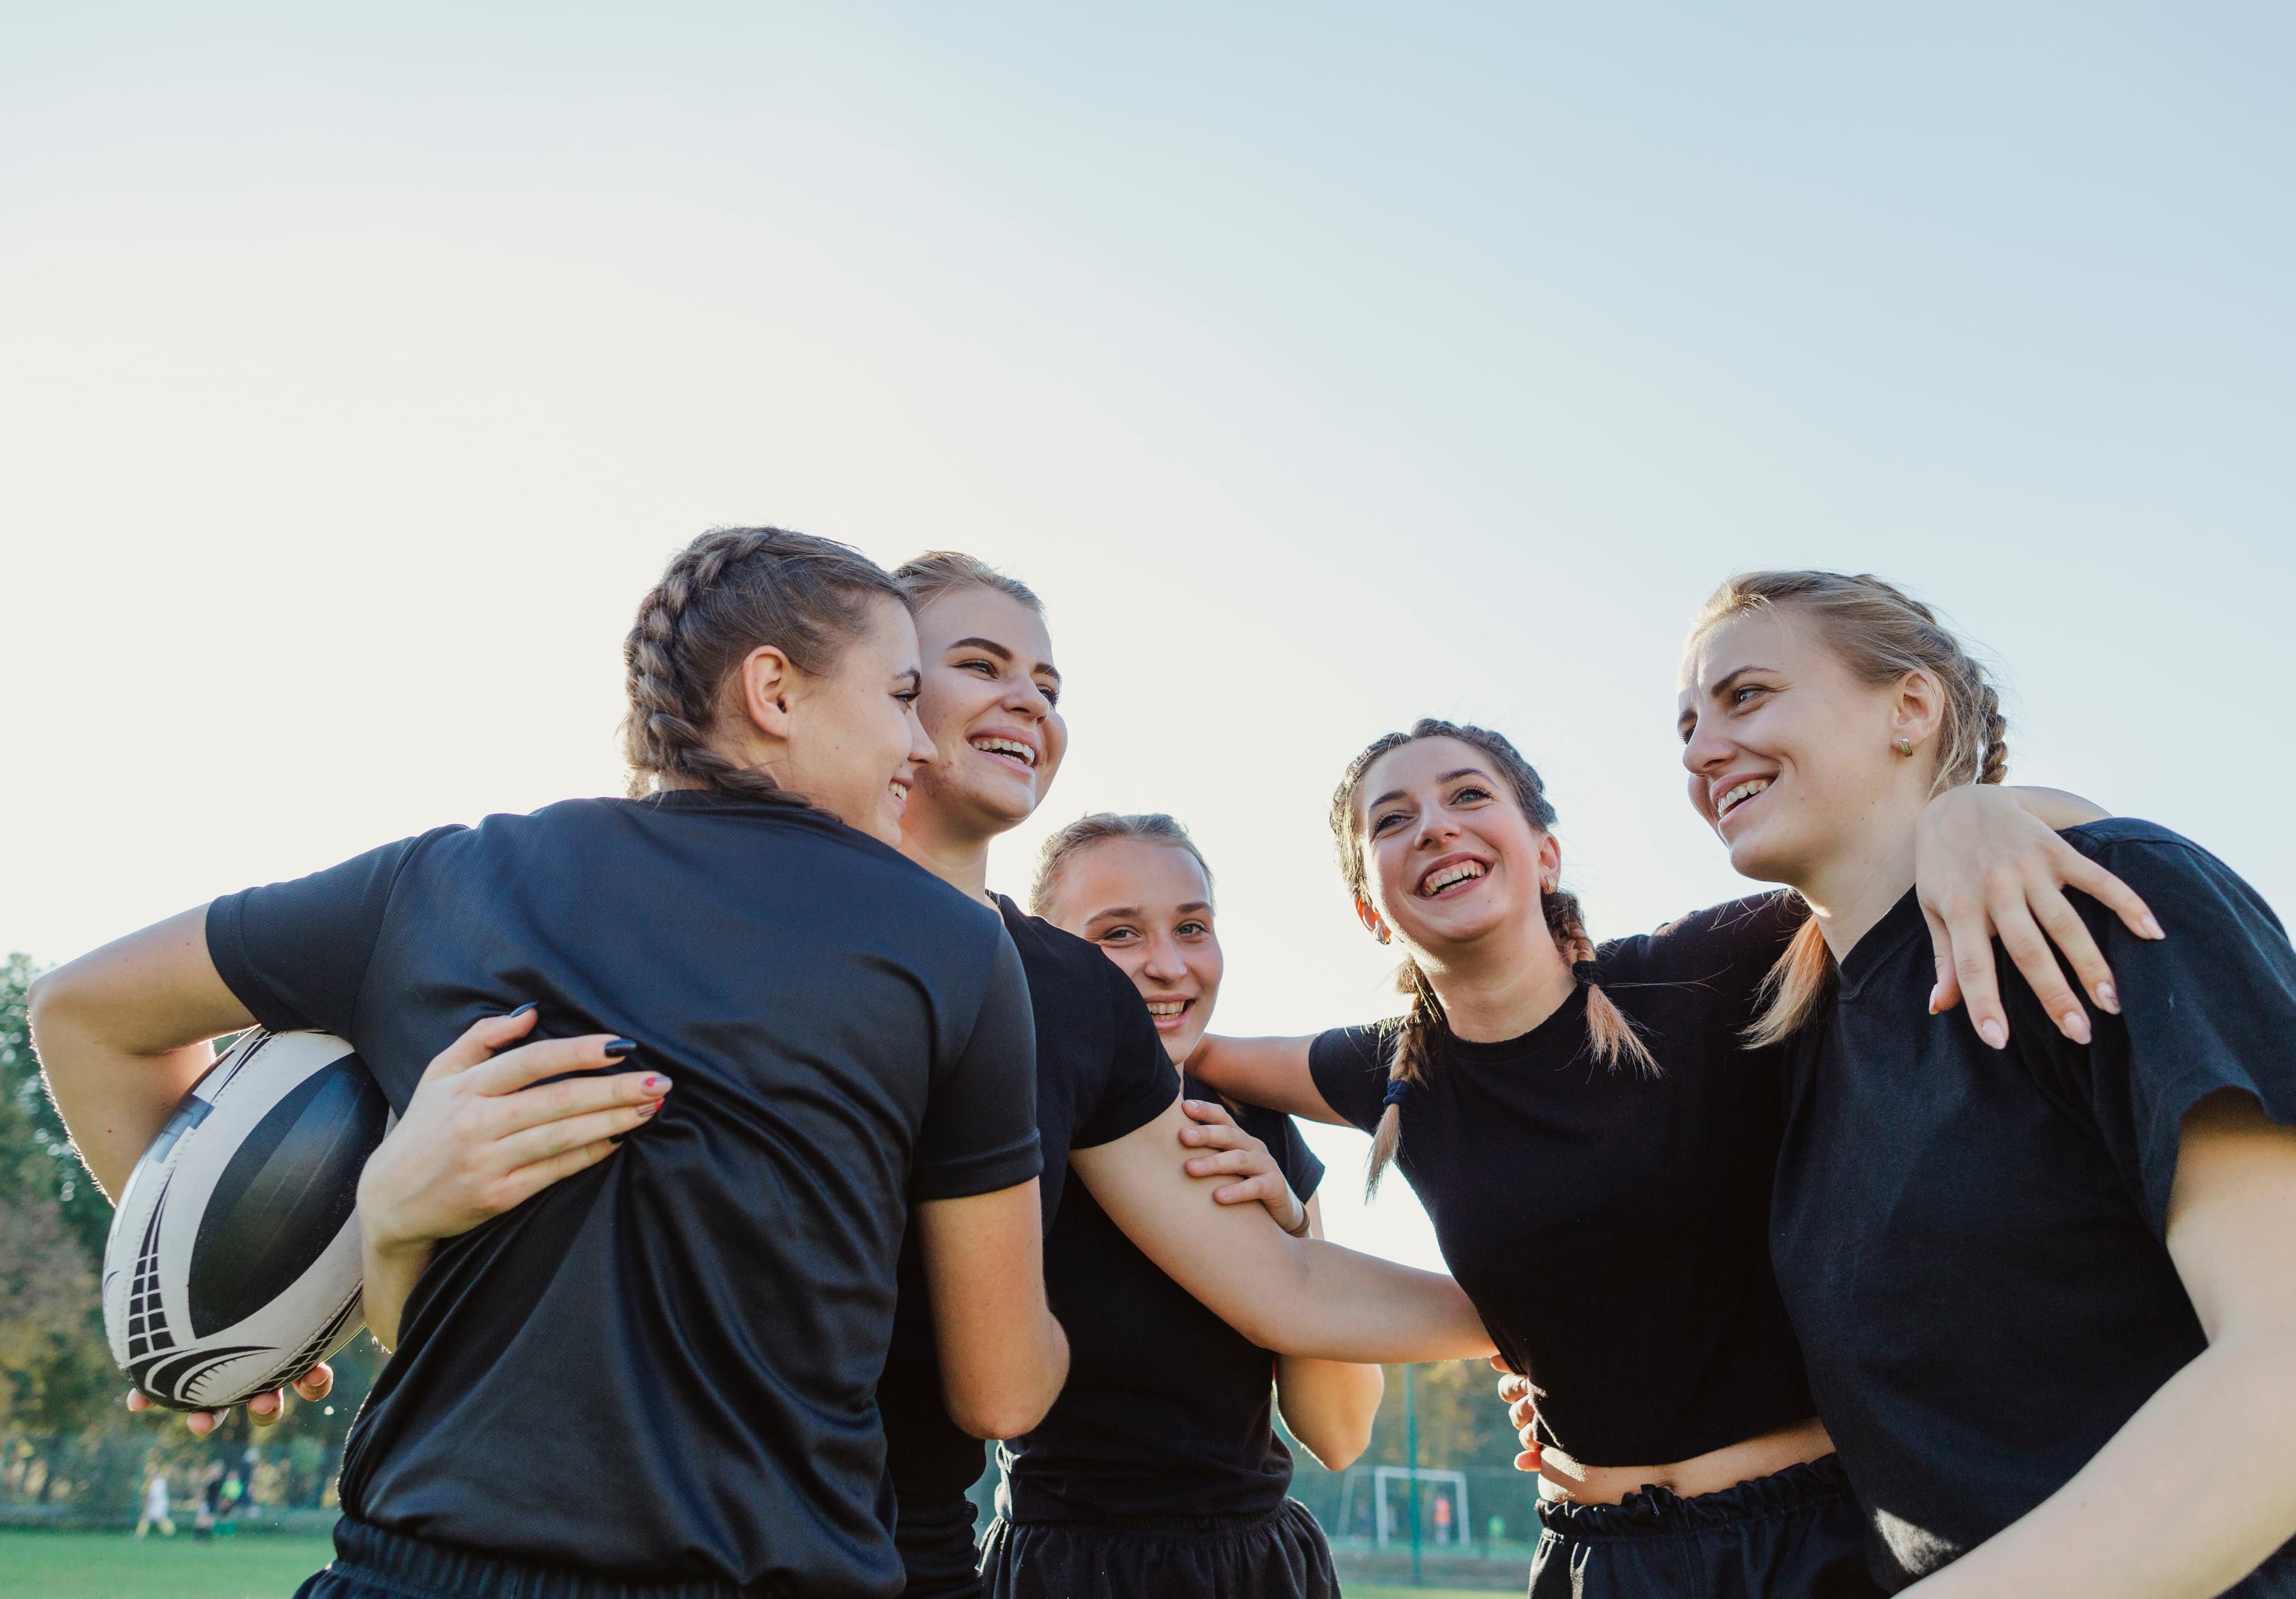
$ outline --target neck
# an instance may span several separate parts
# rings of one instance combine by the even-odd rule
[[[1839,964],[1888,913],[1915,882],[1915,829],[1910,821],[1900,826],[1878,824],[1792,885],[1808,901],[1833,959]]]
[[[902,854],[972,898],[994,905],[986,887],[989,847],[996,834],[967,834],[939,825],[929,807],[921,808],[914,792],[902,826]]]
[[[1508,934],[1439,954],[1414,950],[1414,955],[1442,1004],[1452,1035],[1471,1042],[1501,1042],[1530,1032],[1562,1006],[1577,985],[1543,920]]]

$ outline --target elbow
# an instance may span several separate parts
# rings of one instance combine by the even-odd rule
[[[1326,1430],[1315,1439],[1300,1438],[1300,1441],[1325,1470],[1334,1472],[1344,1472],[1362,1456],[1369,1446],[1371,1429],[1368,1421],[1358,1430],[1352,1430],[1335,1437],[1331,1430]]]
[[[25,1013],[27,1029],[44,1069],[53,1078],[57,1064],[56,1053],[49,1046],[62,1033],[70,1029],[78,999],[71,966],[68,965],[35,976],[26,992]]]
[[[965,1433],[986,1441],[1021,1437],[1038,1425],[1058,1398],[1067,1377],[1069,1354],[1065,1335],[1049,1315],[1046,1316],[1049,1336],[1030,1358],[1004,1362],[1000,1370],[982,1374],[977,1382],[948,1383],[943,1400],[950,1419]]]

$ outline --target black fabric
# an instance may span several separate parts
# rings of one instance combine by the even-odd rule
[[[1060,1522],[1014,1525],[1000,1516],[986,1534],[982,1555],[986,1591],[996,1599],[1339,1599],[1340,1589],[1323,1531],[1305,1506],[1287,1499],[1258,1517],[1199,1517],[1117,1525]]]
[[[1960,1013],[1924,1015],[1932,968],[1920,907],[1911,892],[1849,953],[1831,1011],[1806,1031],[1778,1181],[1773,1240],[1782,1286],[1808,1353],[1820,1412],[1871,1514],[1874,1567],[1893,1592],[2014,1521],[2070,1478],[2168,1379],[2206,1348],[2202,1329],[2162,1241],[2183,1114],[2219,1088],[2249,1092],[2276,1121],[2296,1121],[2296,957],[2276,917],[2248,885],[2207,851],[2152,824],[2117,818],[2070,830],[2062,836],[2140,894],[2169,934],[2160,943],[2136,938],[2094,900],[2075,900],[2113,971],[2124,1013],[2091,1013],[2092,1045],[2065,1040],[2001,951],[1995,952],[2013,1037],[2005,1053],[1986,1048]],[[2296,1594],[2296,1552],[2284,1550],[2234,1594]]]
[[[338,1558],[299,1587],[295,1599],[745,1599],[743,1589],[706,1578],[668,1584],[633,1583],[616,1577],[493,1558],[467,1550],[428,1543],[345,1516],[337,1521],[333,1535]]]
[[[507,1558],[657,1581],[708,1577],[776,1593],[882,1595],[900,1587],[874,1391],[891,1334],[897,1259],[911,1201],[1003,1189],[1037,1173],[1030,1013],[1019,957],[995,916],[868,836],[813,814],[697,792],[645,801],[579,800],[430,834],[308,878],[216,901],[208,939],[222,976],[268,1027],[320,1027],[348,1037],[400,1110],[430,1058],[478,1017],[538,1000],[540,1036],[620,1033],[640,1043],[630,1070],[663,1070],[676,1084],[663,1111],[606,1160],[439,1250],[406,1306],[402,1342],[350,1433],[340,1487],[349,1513],[395,1531]],[[340,938],[345,925],[372,929],[367,948]]]
[[[1800,923],[1800,901],[1782,893],[1702,910],[1656,932],[1604,943],[1597,952],[1603,991],[1636,1026],[1663,1069],[1657,1076],[1596,1064],[1589,1051],[1584,986],[1530,1034],[1502,1043],[1451,1042],[1401,1102],[1398,1163],[1429,1212],[1446,1260],[1509,1364],[1541,1386],[1545,1437],[1583,1464],[1620,1466],[1673,1464],[1812,1415],[1803,1366],[1772,1278],[1765,1236],[1783,1104],[1784,1054],[1741,1047],[1758,986]],[[1388,1087],[1391,1026],[1326,1031],[1310,1047],[1314,1082],[1331,1109],[1366,1132],[1375,1128]]]
[[[1070,1359],[1068,1383],[1037,1429],[1004,1447],[998,1505],[1004,1518],[1024,1524],[1052,1521],[1121,1523],[1137,1517],[1267,1514],[1283,1504],[1292,1479],[1292,1456],[1273,1429],[1275,1356],[1250,1342],[1182,1288],[1131,1242],[1082,1185],[1072,1185],[1046,1239],[1047,1298],[1068,1334]],[[1288,1115],[1244,1105],[1234,1112],[1238,1125],[1267,1145],[1294,1193],[1303,1200],[1315,1193],[1324,1169]],[[1183,1084],[1189,1097],[1218,1102],[1218,1093],[1191,1078]]]
[[[1543,1500],[1538,1507],[1542,1530],[1530,1569],[1528,1599],[1872,1599],[1880,1593],[1865,1564],[1863,1520],[1837,1456],[1686,1499],[1662,1487],[1646,1487],[1614,1506]]]
[[[1178,1079],[1136,987],[1098,947],[1022,912],[1012,900],[999,897],[1001,914],[1027,977],[1037,1044],[1037,1121],[1046,1165],[1041,1187],[1048,1237],[1064,1199],[1070,1149],[1095,1147],[1128,1136],[1161,1115],[1179,1095]],[[913,1242],[903,1252],[892,1345],[880,1388],[890,1472],[900,1506],[901,1546],[915,1599],[978,1593],[972,1505],[965,1491],[983,1472],[982,1444],[961,1431],[947,1417],[921,1258]]]

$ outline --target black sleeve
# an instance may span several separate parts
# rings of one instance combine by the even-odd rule
[[[2296,1124],[2296,955],[2278,919],[2252,888],[2209,851],[2151,824],[2117,819],[2066,832],[2067,840],[2123,880],[2144,898],[2169,936],[2159,942],[2137,938],[2098,903],[2080,895],[2075,900],[2112,971],[2123,1010],[2119,1018],[2090,1009],[2094,1042],[2085,1049],[2062,1038],[1997,943],[2005,996],[2013,994],[2013,1034],[2022,1043],[2046,1042],[2046,1068],[2092,1112],[2104,1146],[2157,1236],[2163,1236],[2185,1115],[2203,1098],[2224,1088],[2246,1092],[2276,1123]]]
[[[346,1036],[352,1030],[357,999],[398,873],[432,833],[390,844],[301,879],[250,889],[215,899],[209,907],[204,926],[210,956],[226,986],[266,1029],[276,1031],[313,1029]]]
[[[1111,1040],[1108,1070],[1096,1101],[1081,1116],[1070,1141],[1071,1149],[1094,1147],[1120,1139],[1160,1116],[1179,1096],[1180,1075],[1173,1065],[1136,988],[1115,964],[1095,951],[1093,956],[1107,985]]]
[[[1742,1026],[1754,1015],[1756,991],[1808,915],[1806,904],[1796,893],[1782,890],[1695,911],[1650,933],[1606,941],[1596,949],[1602,980],[1606,988],[1623,988],[1639,983],[1710,986],[1725,1003],[1722,1013],[1731,1026]]]
[[[972,1032],[961,1054],[935,1075],[912,1175],[912,1198],[922,1201],[969,1197],[1008,1188],[1040,1175],[1043,1164],[1036,1120],[1036,1038],[1029,988],[1018,952],[1000,926],[998,947]]]
[[[1374,1024],[1330,1029],[1317,1036],[1310,1045],[1309,1058],[1312,1081],[1327,1104],[1351,1124],[1366,1132],[1374,1132],[1383,1108],[1394,1030],[1392,1024]]]
[[[1294,1118],[1286,1115],[1280,1117],[1279,1140],[1269,1144],[1295,1196],[1304,1203],[1316,1193],[1327,1168],[1308,1144]]]

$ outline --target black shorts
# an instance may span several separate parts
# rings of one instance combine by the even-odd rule
[[[1338,1583],[1323,1531],[1305,1506],[1288,1499],[1272,1513],[1250,1517],[1168,1518],[1118,1523],[992,1521],[983,1542],[982,1576],[992,1599],[1339,1599]]]
[[[337,1522],[334,1538],[338,1558],[297,1589],[296,1599],[743,1599],[738,1585],[707,1579],[656,1585],[635,1583],[594,1573],[500,1559],[468,1550],[429,1543],[346,1517]]]
[[[1662,1488],[1645,1488],[1616,1505],[1540,1502],[1542,1533],[1530,1569],[1529,1599],[1875,1599],[1882,1592],[1866,1566],[1862,1517],[1836,1456],[1687,1499]]]

